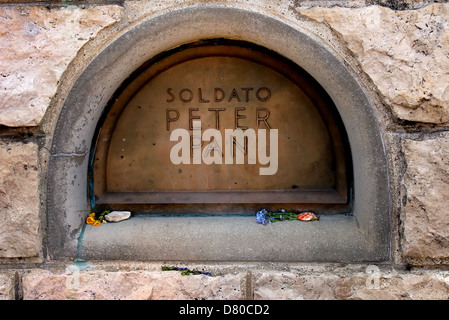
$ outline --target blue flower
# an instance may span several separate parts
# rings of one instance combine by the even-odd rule
[[[267,220],[266,217],[267,213],[268,213],[266,209],[263,209],[259,211],[256,214],[256,218],[257,222],[262,224],[266,224],[265,221]]]
[[[267,225],[267,224],[271,224],[271,221],[267,219],[265,219],[262,223],[262,224]]]

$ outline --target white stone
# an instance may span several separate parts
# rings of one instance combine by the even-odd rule
[[[113,211],[106,215],[105,214],[105,219],[110,222],[117,222],[128,219],[131,215],[131,212],[129,211]]]

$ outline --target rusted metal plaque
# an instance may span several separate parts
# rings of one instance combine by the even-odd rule
[[[101,203],[347,203],[347,181],[344,143],[340,129],[331,111],[330,102],[319,88],[304,74],[272,56],[250,48],[228,45],[209,45],[192,47],[172,54],[151,64],[128,84],[114,102],[99,133],[95,153],[94,171],[95,193]]]

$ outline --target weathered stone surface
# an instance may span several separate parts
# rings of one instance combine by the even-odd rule
[[[38,172],[38,149],[36,144],[30,142],[26,144],[19,142],[0,142],[0,242],[0,257],[32,257],[38,255],[39,241],[38,237],[39,217]]]
[[[195,275],[182,275],[177,271],[151,271],[147,270],[131,271],[108,271],[104,270],[84,271],[74,266],[68,266],[64,272],[53,272],[41,269],[28,271],[22,276],[23,300],[65,300],[69,299],[86,300],[134,300],[209,299],[213,300],[245,298],[242,293],[242,279],[246,277],[246,273],[236,273],[217,276]],[[365,270],[356,271],[296,273],[273,270],[252,272],[252,284],[244,284],[250,292],[246,294],[257,300],[349,300],[353,299],[376,300],[406,300],[449,299],[449,272],[434,270],[420,271],[398,271],[394,269],[383,270],[374,265],[368,265]]]
[[[276,272],[266,272],[258,274],[255,281],[254,298],[264,300],[276,299],[287,300],[399,300],[449,299],[449,274],[445,273],[432,273],[424,274],[400,273],[393,271],[384,272],[375,266],[368,266],[366,273],[340,274],[327,273],[323,274],[296,274],[289,272],[284,273]]]
[[[403,10],[408,9],[419,8],[429,4],[440,2],[445,2],[448,0],[296,0],[296,5],[299,7],[306,8],[318,6],[321,7],[364,7],[368,5],[379,5],[383,6],[397,10]]]
[[[11,275],[7,274],[0,274],[0,300],[13,300],[14,298],[14,283],[13,278]]]
[[[189,299],[241,299],[242,295],[240,287],[240,276],[228,274],[223,276],[191,275],[182,275],[177,271],[149,271],[109,272],[103,271],[85,272],[75,267],[68,267],[65,273],[59,274],[41,270],[33,271],[25,275],[22,279],[24,300],[60,300],[65,299],[88,300],[156,300]]]
[[[407,168],[403,180],[404,199],[403,216],[403,252],[406,257],[417,259],[440,259],[449,258],[449,160],[447,156],[449,152],[449,137],[445,136],[421,141],[409,140],[403,141],[403,147]]]
[[[448,123],[449,117],[449,4],[433,4],[417,10],[394,11],[388,8],[377,6],[372,6],[361,8],[321,8],[317,7],[308,9],[296,8],[300,14],[314,20],[327,24],[347,43],[347,47],[351,50],[359,61],[362,68],[367,73],[384,97],[386,103],[390,105],[394,114],[401,119],[420,122],[435,123]]]
[[[117,6],[95,6],[83,8],[74,6],[60,7],[49,10],[43,6],[29,7],[13,7],[0,7],[0,124],[8,126],[31,126],[38,125],[56,91],[59,79],[69,63],[75,56],[80,48],[103,28],[119,20],[121,15],[121,8]]]

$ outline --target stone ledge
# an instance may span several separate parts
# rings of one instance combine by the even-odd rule
[[[163,217],[144,215],[138,215],[118,223],[109,223],[98,226],[86,225],[77,245],[77,257],[86,260],[108,260],[183,261],[324,261],[356,262],[367,261],[387,261],[388,257],[383,243],[371,244],[367,236],[361,232],[354,217],[339,215],[321,215],[319,221],[307,222],[293,221],[281,222],[266,226],[257,223],[254,216],[225,215],[221,216],[171,216]]]

